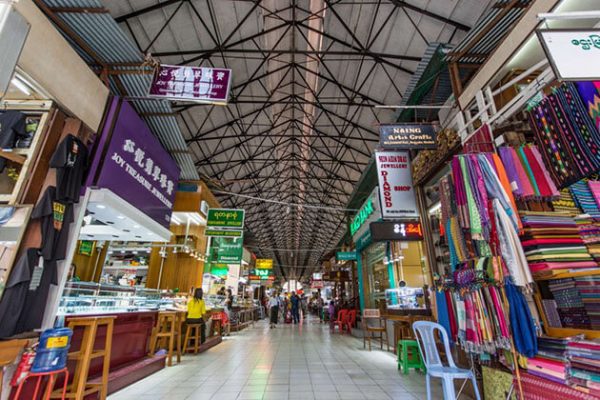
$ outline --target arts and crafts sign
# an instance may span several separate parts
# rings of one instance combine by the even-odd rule
[[[227,103],[232,74],[230,69],[168,65],[161,65],[155,71],[149,92],[149,96],[165,98],[172,100],[191,101],[204,103],[223,104]]]
[[[404,217],[413,217],[418,215],[410,165],[410,157],[408,151],[382,151],[375,154],[379,185],[379,196],[382,209],[381,211],[383,219],[396,219]]]
[[[436,133],[433,125],[427,124],[397,124],[395,125],[380,125],[380,144],[382,148],[387,149],[401,150],[406,149],[436,149]]]
[[[90,170],[87,186],[94,186],[108,189],[168,229],[179,175],[179,167],[129,103],[116,98],[110,106],[106,124],[101,136],[99,145]]]
[[[600,65],[600,30],[596,29],[539,29],[537,33],[557,78],[564,80],[595,80],[600,79],[600,71],[597,66]]]

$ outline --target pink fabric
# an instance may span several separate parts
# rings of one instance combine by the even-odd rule
[[[529,266],[532,272],[536,272],[548,270],[561,269],[593,268],[597,267],[598,263],[594,261],[587,261],[585,262],[558,262],[534,263],[530,263]]]
[[[512,159],[513,165],[517,173],[519,180],[519,185],[523,187],[521,187],[523,197],[534,196],[535,192],[527,174],[514,148],[511,147],[510,153]]]
[[[536,160],[543,172],[552,195],[557,197],[561,195],[560,194],[544,163],[540,153],[537,146],[531,146],[530,148]]]
[[[593,196],[597,206],[600,208],[600,181],[590,181],[589,180],[588,185]]]

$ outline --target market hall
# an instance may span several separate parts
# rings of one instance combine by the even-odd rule
[[[0,269],[0,399],[459,399],[600,399],[600,0],[405,0],[14,0],[0,3]]]

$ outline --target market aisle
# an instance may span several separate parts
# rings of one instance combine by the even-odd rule
[[[346,335],[330,335],[327,326],[312,321],[307,324],[299,326],[286,325],[270,330],[264,321],[227,339],[221,344],[201,355],[184,357],[181,364],[164,370],[109,397],[110,400],[168,399],[172,400],[187,399],[193,400],[208,399],[230,400],[275,399],[349,399],[403,399],[412,400],[425,398],[424,375],[414,372],[404,377],[397,370],[394,354],[374,350],[369,352],[362,349],[362,340]],[[436,384],[433,398],[441,398],[441,392]]]

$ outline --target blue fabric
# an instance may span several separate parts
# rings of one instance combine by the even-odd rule
[[[448,333],[452,332],[449,318],[447,301],[444,292],[436,291],[436,301],[438,316],[438,323],[443,326]],[[449,339],[452,344],[452,338],[449,334]]]
[[[527,303],[525,298],[516,286],[507,280],[505,284],[505,288],[507,299],[509,303],[510,325],[513,336],[515,346],[518,352],[528,357],[532,357],[536,355],[538,351],[538,345],[537,341],[536,328]]]

